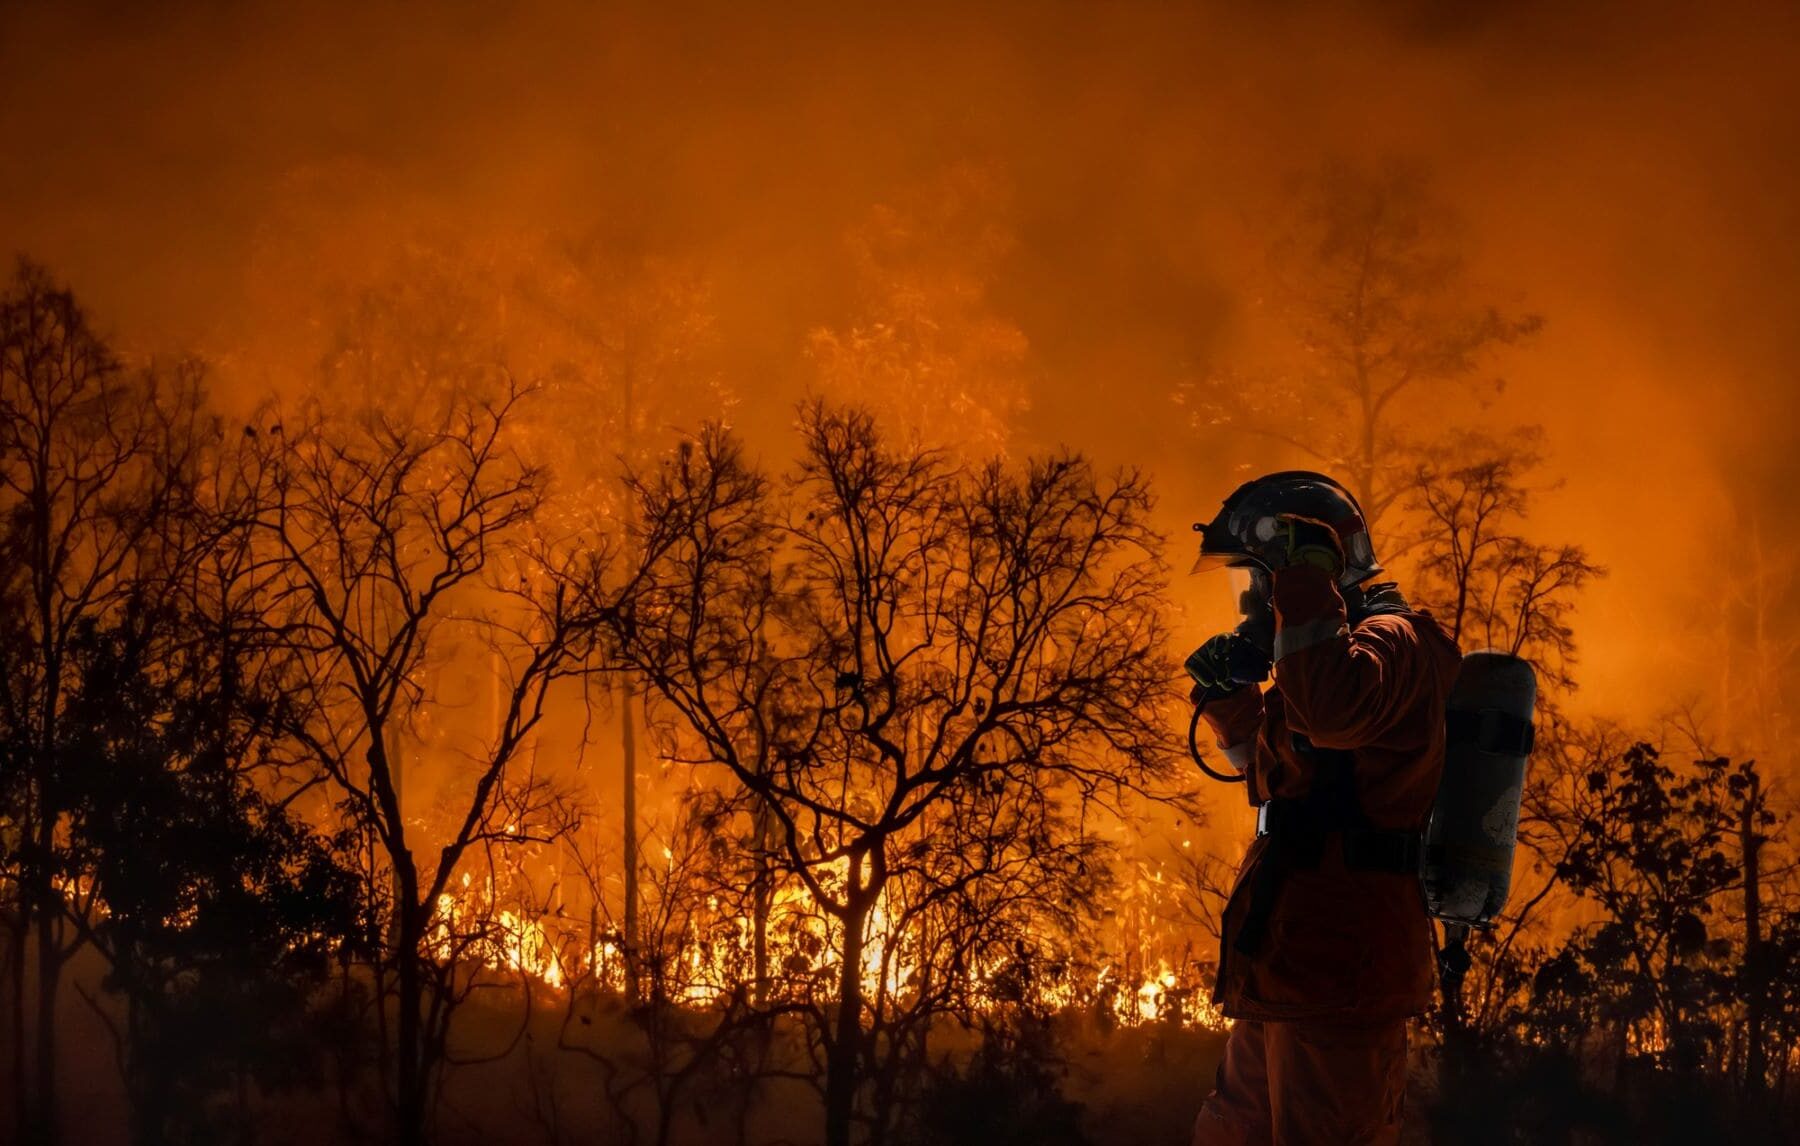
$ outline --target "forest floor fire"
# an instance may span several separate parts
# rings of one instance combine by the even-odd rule
[[[430,953],[442,963],[475,963],[505,981],[508,976],[525,976],[557,992],[574,990],[628,997],[630,973],[619,932],[602,928],[597,911],[580,918],[554,909],[537,913],[519,905],[503,906],[491,881],[484,887],[465,875],[460,890],[440,897],[429,935]],[[959,994],[989,1008],[1022,1004],[1045,1013],[1079,1012],[1120,1024],[1172,1023],[1223,1032],[1231,1025],[1210,1000],[1210,963],[1188,962],[1186,979],[1167,955],[1141,950],[1119,962],[1060,969],[1032,980],[1023,999],[1007,968],[970,967]],[[703,1008],[720,1004],[753,984],[754,926],[752,919],[721,913],[717,899],[707,902],[661,952],[650,953],[640,974],[670,1003]],[[777,999],[800,984],[831,983],[836,976],[829,925],[802,890],[784,889],[771,904],[767,929],[777,940],[768,948],[769,983]],[[863,988],[870,994],[904,995],[915,972],[902,953],[889,954],[891,940],[885,911],[876,907],[862,961]]]

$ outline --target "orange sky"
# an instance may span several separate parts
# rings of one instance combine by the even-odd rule
[[[227,400],[267,384],[267,362],[310,342],[293,283],[330,284],[390,235],[428,233],[498,243],[519,232],[597,235],[614,244],[698,260],[714,280],[723,360],[753,434],[782,428],[808,377],[801,351],[808,328],[841,320],[850,304],[843,235],[870,210],[960,162],[1001,173],[1013,246],[996,269],[988,303],[1030,340],[1027,443],[1065,442],[1156,471],[1172,528],[1210,513],[1233,479],[1198,451],[1168,393],[1239,344],[1267,205],[1285,175],[1330,155],[1422,157],[1469,222],[1472,263],[1495,300],[1546,315],[1545,334],[1501,364],[1512,385],[1496,417],[1545,423],[1563,486],[1545,499],[1542,536],[1584,540],[1613,574],[1583,608],[1587,697],[1598,709],[1645,718],[1705,689],[1695,667],[1710,595],[1731,564],[1730,507],[1752,505],[1770,536],[1794,530],[1800,326],[1793,318],[1800,258],[1800,17],[1770,5],[1390,3],[1105,4],[922,5],[854,15],[827,4],[653,6],[281,4],[12,4],[0,11],[0,248],[31,253],[71,280],[128,347],[204,349]]]

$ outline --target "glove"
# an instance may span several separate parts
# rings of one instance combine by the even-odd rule
[[[1284,514],[1276,517],[1276,530],[1257,555],[1270,570],[1279,570],[1300,565],[1311,565],[1330,573],[1335,580],[1341,573],[1346,563],[1345,553],[1336,531],[1327,523],[1298,515]]]
[[[1218,634],[1205,642],[1187,658],[1183,666],[1196,683],[1189,698],[1197,705],[1229,695],[1248,685],[1268,678],[1268,658],[1253,642],[1236,632]]]

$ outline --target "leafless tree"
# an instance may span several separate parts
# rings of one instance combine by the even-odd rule
[[[849,1143],[867,1057],[871,924],[897,877],[911,880],[934,849],[943,866],[927,878],[977,882],[1000,855],[1056,854],[1043,830],[996,804],[996,822],[1011,826],[983,840],[959,835],[990,799],[1039,799],[1043,808],[1117,799],[1168,772],[1175,756],[1167,725],[1158,718],[1173,677],[1165,651],[1160,543],[1148,525],[1149,496],[1136,474],[1101,480],[1079,457],[1062,455],[1009,467],[958,467],[927,451],[889,449],[868,415],[814,404],[804,410],[801,460],[778,488],[749,465],[735,439],[715,430],[636,483],[642,532],[634,575],[607,611],[622,656],[690,732],[692,762],[722,766],[772,819],[772,851],[828,922],[835,977],[832,1005],[815,1014],[823,1053],[827,1141]]]
[[[1573,688],[1577,647],[1571,619],[1582,589],[1605,572],[1581,546],[1540,544],[1525,534],[1534,490],[1530,479],[1543,462],[1538,431],[1526,428],[1504,436],[1477,432],[1455,433],[1423,453],[1404,504],[1418,524],[1412,555],[1416,574],[1408,587],[1420,603],[1432,611],[1461,648],[1499,648],[1532,661],[1552,698]]]
[[[1528,778],[1521,834],[1533,881],[1512,895],[1512,905],[1492,931],[1472,932],[1465,944],[1475,960],[1473,983],[1459,973],[1445,976],[1441,1019],[1448,1074],[1461,1075],[1470,1051],[1467,1034],[1491,1022],[1512,989],[1523,939],[1543,922],[1567,874],[1561,862],[1571,844],[1558,812],[1549,806],[1566,766],[1593,746],[1564,717],[1559,702],[1575,687],[1576,641],[1571,619],[1583,587],[1606,572],[1578,545],[1544,545],[1526,536],[1534,488],[1530,481],[1543,462],[1539,432],[1527,428],[1503,435],[1464,431],[1450,434],[1423,451],[1404,504],[1416,529],[1409,552],[1415,573],[1407,585],[1416,602],[1433,614],[1462,649],[1498,648],[1531,661],[1539,676],[1536,765]],[[1471,990],[1476,1000],[1473,1017],[1468,1006]]]
[[[1395,160],[1369,167],[1333,160],[1295,180],[1284,223],[1270,249],[1268,281],[1258,293],[1284,343],[1260,364],[1222,370],[1184,395],[1201,423],[1220,422],[1278,442],[1325,469],[1345,471],[1372,525],[1377,527],[1408,491],[1421,427],[1441,418],[1441,402],[1457,394],[1498,388],[1484,373],[1498,352],[1533,335],[1543,324],[1535,314],[1511,314],[1479,298],[1466,266],[1460,222],[1435,193],[1420,167]],[[1429,400],[1433,405],[1427,417],[1414,417],[1407,404]]]
[[[296,715],[287,731],[326,782],[339,813],[368,835],[393,898],[387,949],[395,996],[391,1098],[398,1142],[422,1142],[455,994],[442,989],[431,941],[432,923],[461,866],[474,850],[552,839],[568,825],[561,793],[536,771],[529,747],[556,682],[588,670],[594,620],[569,590],[571,569],[599,559],[540,539],[531,527],[543,501],[542,476],[510,450],[505,434],[522,394],[510,386],[497,400],[451,395],[438,419],[423,424],[380,409],[336,416],[310,406],[288,425],[272,410],[247,429],[240,479],[251,492],[246,528],[255,539],[264,623],[291,650]],[[433,672],[451,658],[473,654],[498,666],[499,708],[491,731],[455,727],[454,703],[433,688]],[[439,761],[441,824],[429,824],[406,792],[424,732],[435,723],[453,748]]]

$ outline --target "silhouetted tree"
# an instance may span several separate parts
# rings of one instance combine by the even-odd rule
[[[1417,604],[1431,612],[1465,651],[1494,647],[1529,660],[1538,674],[1537,742],[1526,784],[1513,891],[1508,908],[1489,930],[1446,928],[1439,1027],[1441,1038],[1439,1120],[1463,1118],[1492,1098],[1505,1009],[1521,992],[1541,951],[1530,938],[1542,931],[1551,907],[1567,900],[1562,860],[1568,853],[1568,828],[1552,798],[1564,774],[1595,743],[1576,734],[1563,715],[1562,701],[1574,689],[1578,647],[1571,619],[1583,588],[1606,572],[1580,546],[1543,544],[1528,534],[1535,477],[1542,467],[1541,434],[1532,427],[1504,433],[1454,431],[1423,450],[1403,505],[1414,530],[1407,553],[1413,569],[1406,588]],[[1477,1133],[1484,1114],[1449,1123],[1453,1134]]]
[[[1444,402],[1458,393],[1479,392],[1489,381],[1483,374],[1498,352],[1534,334],[1543,324],[1536,315],[1515,315],[1481,299],[1467,271],[1459,220],[1436,194],[1421,167],[1392,160],[1370,167],[1333,160],[1295,180],[1286,216],[1269,251],[1269,281],[1258,294],[1284,344],[1262,363],[1220,372],[1187,395],[1201,423],[1221,422],[1282,443],[1321,468],[1346,474],[1372,525],[1379,525],[1410,487],[1416,448],[1443,419]]]
[[[568,827],[561,794],[524,757],[556,682],[585,671],[594,624],[568,591],[573,566],[586,567],[591,555],[545,543],[531,529],[542,498],[542,476],[511,451],[505,434],[520,394],[511,390],[495,401],[449,393],[436,418],[405,419],[378,409],[347,417],[312,409],[286,427],[270,412],[247,431],[243,468],[261,570],[262,617],[296,661],[291,683],[295,716],[283,730],[328,783],[341,815],[374,843],[393,897],[386,950],[396,982],[392,1101],[398,1142],[421,1142],[454,1001],[430,947],[433,921],[465,858],[473,852],[553,838]],[[499,717],[490,733],[455,729],[438,801],[449,811],[440,829],[428,828],[405,796],[407,761],[426,722],[452,723],[454,700],[430,688],[430,667],[461,651],[498,664]]]
[[[872,921],[901,906],[894,879],[947,889],[960,880],[975,888],[990,869],[1043,857],[1048,870],[1064,858],[1056,809],[1117,796],[1164,773],[1173,760],[1171,736],[1159,714],[1172,674],[1164,651],[1159,541],[1147,525],[1148,494],[1135,474],[1104,481],[1073,455],[1031,461],[1020,468],[954,466],[933,453],[888,446],[867,414],[812,405],[804,409],[802,458],[779,492],[745,462],[737,442],[715,431],[639,482],[642,562],[610,613],[621,653],[688,729],[695,762],[721,765],[771,816],[779,859],[826,920],[834,964],[833,1007],[816,1015],[823,1060],[827,1142],[848,1143],[868,1056]],[[880,943],[907,941],[884,931]]]
[[[1109,849],[1076,823],[1077,811],[1047,806],[1040,791],[1016,786],[971,800],[894,867],[880,959],[874,966],[876,988],[869,1001],[872,1139],[878,1142],[922,1100],[934,1029],[948,1018],[964,1029],[981,1031],[996,1042],[1019,1033],[1014,1023],[1004,1032],[987,1020],[994,1014],[1041,1015],[1061,1000],[1077,998],[1099,972],[1082,938],[1104,912],[1114,886]],[[1025,846],[994,846],[1017,839]]]
[[[94,1006],[113,1030],[132,1111],[132,1140],[142,1146],[255,1138],[250,1088],[268,1094],[319,1081],[338,1016],[320,1002],[335,961],[369,945],[375,936],[354,875],[339,858],[340,843],[316,833],[256,787],[279,700],[237,693],[238,674],[220,662],[201,625],[167,607],[137,610],[116,628],[82,630],[72,650],[80,679],[65,713],[72,869],[103,906],[92,917],[75,920],[109,966],[102,986],[125,1002],[120,1024],[97,999]],[[229,1095],[230,1116],[215,1108]]]
[[[777,1020],[795,1008],[754,1002],[755,950],[748,933],[754,925],[755,871],[750,837],[738,833],[748,820],[742,792],[696,787],[687,793],[670,828],[651,838],[649,850],[663,859],[644,863],[645,888],[637,967],[642,991],[616,1007],[620,960],[596,957],[579,964],[565,1001],[557,1046],[597,1065],[602,1089],[625,1141],[672,1142],[683,1110],[694,1110],[715,1135],[723,1132],[708,1111],[734,1110],[740,1139],[771,1060]],[[622,926],[597,916],[579,950],[617,952],[623,936]],[[581,858],[583,878],[596,885],[606,867]],[[590,897],[597,910],[606,902],[595,886]]]
[[[1600,919],[1582,924],[1535,970],[1528,1008],[1512,1016],[1531,1039],[1582,1050],[1602,1065],[1616,1094],[1633,1078],[1636,1064],[1665,1071],[1660,1087],[1676,1086],[1687,1102],[1697,1102],[1697,1078],[1725,1061],[1727,1009],[1737,997],[1741,959],[1728,912],[1745,876],[1739,830],[1740,804],[1755,775],[1754,764],[1714,758],[1673,765],[1653,746],[1641,742],[1566,779],[1566,812],[1571,841],[1558,870],[1572,892],[1599,911]]]
[[[530,454],[554,470],[566,493],[558,502],[559,511],[630,538],[633,501],[619,467],[636,468],[666,445],[676,426],[722,416],[733,400],[710,361],[716,339],[707,279],[696,266],[676,260],[634,257],[591,240],[565,245],[528,280],[525,293],[560,335],[528,436]],[[629,996],[639,997],[641,832],[638,755],[641,696],[629,672],[612,674],[619,728],[622,781],[623,956]]]
[[[71,800],[65,709],[80,677],[71,646],[78,638],[117,623],[126,611],[141,604],[172,557],[158,533],[191,499],[189,462],[206,428],[195,370],[128,369],[95,331],[73,294],[37,265],[22,261],[0,296],[0,699],[0,836],[9,942],[10,1081],[18,1100],[16,1133],[22,1142],[49,1143],[57,1140],[56,1015],[63,968],[83,940],[70,921],[93,910],[92,888],[75,881],[66,861]]]
[[[1771,1074],[1768,1106],[1776,1112],[1790,1111],[1792,1070],[1800,1059],[1795,1050],[1800,1046],[1800,891],[1791,868],[1779,886],[1780,896],[1771,895],[1765,911],[1768,921],[1757,958],[1746,960],[1746,973],[1758,976],[1762,988],[1767,1017],[1764,1035],[1773,1052],[1766,1063]],[[1791,814],[1784,819],[1787,826],[1792,824]]]
[[[1605,572],[1580,545],[1540,543],[1525,533],[1534,493],[1530,477],[1542,467],[1541,431],[1527,427],[1505,435],[1465,431],[1451,434],[1424,451],[1403,504],[1417,523],[1412,556],[1416,574],[1407,586],[1419,603],[1431,610],[1461,647],[1499,649],[1530,660],[1538,672],[1545,702],[1553,702],[1575,688],[1576,643],[1572,619],[1580,592]]]

